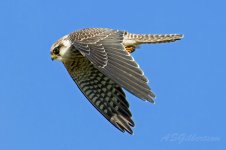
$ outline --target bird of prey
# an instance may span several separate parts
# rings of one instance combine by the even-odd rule
[[[140,44],[149,44],[171,42],[182,39],[184,35],[178,34],[133,34],[128,32],[106,28],[88,28],[76,31],[64,36],[52,45],[50,53],[52,60],[58,60],[62,62],[72,78],[82,92],[92,105],[111,123],[122,132],[126,131],[131,134],[133,133],[132,128],[135,125],[132,119],[132,115],[129,109],[129,104],[122,88],[123,88],[143,100],[154,103],[155,96],[148,85],[148,80],[144,75],[143,71],[131,55]]]

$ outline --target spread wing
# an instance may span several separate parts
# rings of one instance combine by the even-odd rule
[[[80,51],[98,70],[114,81],[121,86],[126,89],[133,94],[142,99],[154,102],[153,99],[155,96],[151,91],[148,85],[148,81],[143,72],[130,54],[125,48],[122,43],[123,39],[124,32],[116,30],[99,28],[98,29],[94,28],[90,28],[88,29],[84,29],[73,33],[69,35],[70,39],[73,41],[73,45],[75,49]]]
[[[82,92],[94,107],[109,121],[116,127],[123,132],[126,131],[131,134],[133,133],[131,127],[134,127],[134,123],[132,119],[131,120],[132,115],[129,109],[129,103],[127,102],[125,94],[120,86],[114,82],[108,77],[106,76],[93,66],[93,64],[88,60],[84,57],[79,57],[81,58],[78,58],[74,61],[70,61],[64,62],[64,64],[69,73],[75,82]]]

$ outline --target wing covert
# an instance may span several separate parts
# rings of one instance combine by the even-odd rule
[[[80,51],[97,69],[110,78],[118,84],[126,89],[133,94],[142,99],[154,102],[153,100],[155,96],[151,91],[148,85],[148,81],[143,72],[130,54],[125,48],[122,43],[123,39],[123,36],[125,32],[116,30],[108,29],[103,29],[99,28],[97,29],[84,29],[73,33],[69,35],[71,40],[73,41],[73,45],[75,49]],[[83,39],[82,35],[86,35]]]

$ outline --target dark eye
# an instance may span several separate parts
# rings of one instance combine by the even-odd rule
[[[59,54],[59,47],[56,47],[53,51],[54,54],[57,55]]]

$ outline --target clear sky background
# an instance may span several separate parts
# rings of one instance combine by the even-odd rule
[[[52,1],[30,0],[8,0],[1,2],[0,8],[0,39],[1,43],[0,62],[1,69],[0,74],[0,150],[83,150],[87,149],[102,150],[128,149],[133,150],[141,149],[148,150],[168,149],[177,150],[202,150],[219,150],[226,147],[226,123],[225,118],[226,92],[226,12],[224,0],[202,0],[196,1],[168,0],[141,0],[137,1],[119,0],[110,1],[104,0],[97,1],[74,0],[56,0]],[[86,99],[75,85],[62,64],[56,61],[52,62],[50,58],[50,46],[59,38],[75,30],[88,27],[105,27],[130,31],[136,33],[181,33],[186,36],[183,40],[172,43],[156,45],[145,45],[135,51],[133,55],[144,71],[146,75],[150,80],[149,84],[157,96],[155,105],[140,100],[127,92],[134,120],[136,125],[133,136],[120,132],[104,119]]]

